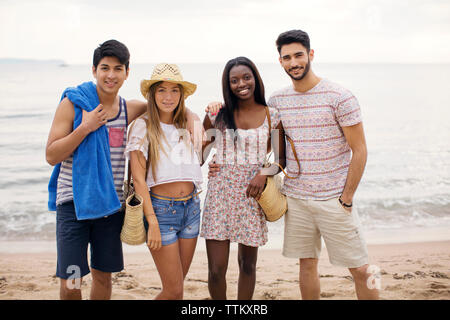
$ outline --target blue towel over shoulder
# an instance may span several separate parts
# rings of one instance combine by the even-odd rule
[[[95,131],[89,134],[80,144],[73,154],[72,175],[72,180],[74,203],[76,214],[78,220],[94,219],[110,215],[116,212],[121,208],[121,204],[115,189],[111,163],[108,132],[106,126],[104,125]],[[89,112],[96,108],[100,103],[96,89],[96,85],[92,82],[86,82],[76,87],[69,87],[62,94],[61,101],[66,97],[73,103],[75,112],[73,129],[77,128],[82,123],[82,111],[83,109]],[[50,211],[56,211],[56,205],[57,183],[61,164],[57,164],[53,170],[48,187],[49,195],[48,207]]]

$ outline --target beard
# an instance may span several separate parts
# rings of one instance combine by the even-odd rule
[[[288,69],[290,70],[285,70],[288,75],[294,80],[298,81],[303,79],[308,73],[310,69],[310,61],[308,56],[308,62],[304,69],[304,71],[301,75],[296,77],[289,72],[295,68]]]

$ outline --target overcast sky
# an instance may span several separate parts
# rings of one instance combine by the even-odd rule
[[[301,29],[309,33],[312,47],[316,53],[316,61],[338,63],[390,62],[413,63],[450,63],[450,0],[308,0],[172,0],[148,1],[124,0],[120,1],[30,0],[0,0],[0,58],[62,59],[69,63],[91,63],[93,51],[99,43],[114,38],[126,44],[130,50],[132,63],[151,63],[165,61],[181,63],[196,62],[223,62],[240,55],[247,56],[256,62],[276,62],[278,57],[274,42],[279,33],[292,29]]]

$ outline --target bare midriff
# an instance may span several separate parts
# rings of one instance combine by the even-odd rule
[[[193,182],[187,181],[182,181],[178,182],[175,182],[158,185],[151,187],[151,192],[157,195],[161,196],[174,198],[183,197],[187,196],[193,192],[195,187]]]

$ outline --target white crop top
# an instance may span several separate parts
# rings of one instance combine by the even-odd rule
[[[160,157],[158,165],[156,169],[156,182],[153,176],[151,168],[149,168],[146,182],[149,188],[158,185],[168,183],[184,181],[189,181],[194,183],[199,190],[203,182],[201,170],[198,158],[192,146],[191,141],[187,145],[184,140],[180,140],[180,135],[178,130],[175,126],[160,122],[161,127],[166,139],[162,139],[164,151],[160,149]],[[148,143],[146,121],[140,118],[136,120],[130,134],[125,151],[126,158],[130,160],[130,152],[137,150],[142,152],[146,160],[148,156]]]

